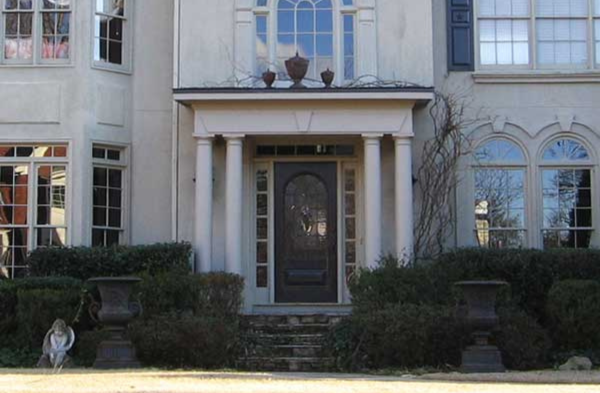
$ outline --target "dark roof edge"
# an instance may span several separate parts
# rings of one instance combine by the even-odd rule
[[[273,93],[326,93],[330,94],[343,93],[373,93],[396,92],[401,93],[434,92],[434,87],[425,87],[412,86],[408,87],[372,87],[330,88],[312,88],[300,89],[278,88],[245,88],[229,87],[225,88],[221,87],[197,87],[173,88],[173,94],[217,94],[240,93],[250,94]]]

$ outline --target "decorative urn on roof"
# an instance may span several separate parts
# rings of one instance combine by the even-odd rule
[[[272,71],[268,68],[262,75],[262,79],[266,86],[266,88],[272,88],[272,86],[275,81],[276,77],[276,73]]]
[[[335,77],[335,73],[328,68],[320,74],[323,82],[325,86],[325,88],[330,88],[332,84]]]
[[[302,83],[302,81],[307,74],[310,61],[307,59],[299,56],[298,52],[296,52],[296,56],[289,59],[285,61],[285,65],[289,76],[295,83],[289,88],[295,89],[299,89],[306,88]]]

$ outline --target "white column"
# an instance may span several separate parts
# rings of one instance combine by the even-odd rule
[[[382,242],[381,237],[382,208],[381,181],[381,135],[364,135],[364,157],[365,179],[364,183],[365,189],[365,260],[367,267],[376,267],[381,255]]]
[[[213,222],[212,218],[213,190],[213,142],[212,137],[201,136],[196,139],[197,146],[196,151],[195,210],[195,233],[194,238],[195,260],[195,272],[211,272],[212,250],[212,226]]]
[[[226,137],[227,144],[226,159],[226,235],[225,268],[228,273],[242,274],[242,221],[243,191],[243,137],[236,136],[234,137]]]
[[[410,137],[395,137],[395,210],[396,232],[396,253],[399,258],[410,258],[413,253],[414,227],[413,224],[413,198],[412,165],[412,141]]]

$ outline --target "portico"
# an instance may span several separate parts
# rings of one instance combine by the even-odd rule
[[[401,257],[410,256],[413,243],[412,143],[414,137],[412,115],[414,106],[431,99],[432,93],[429,89],[384,89],[314,90],[180,89],[175,91],[175,100],[193,107],[196,156],[194,231],[195,269],[200,272],[214,271],[219,264],[228,272],[244,275],[252,304],[304,303],[345,303],[345,282],[354,267],[375,267],[382,254],[393,253]],[[213,185],[215,178],[213,157],[216,141],[225,149],[224,194],[225,204],[223,218],[215,214]],[[382,142],[393,140],[393,202],[394,212],[383,209],[385,179],[382,175]],[[224,221],[224,262],[217,264],[214,253],[215,241],[213,232],[215,219]],[[315,293],[320,286],[334,291],[336,295],[324,301],[302,294],[301,287]],[[394,244],[386,244],[382,231],[390,232],[390,228],[383,228],[384,216],[393,215]],[[297,222],[302,224],[300,232],[287,233]],[[286,153],[278,154],[272,146],[284,146]],[[289,260],[289,265],[281,265],[283,260]]]

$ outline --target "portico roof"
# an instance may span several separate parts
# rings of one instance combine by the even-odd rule
[[[339,88],[312,88],[300,89],[278,88],[208,88],[204,87],[194,88],[177,88],[173,90],[174,100],[184,104],[193,104],[194,102],[211,101],[311,101],[325,100],[346,101],[360,100],[389,101],[411,101],[417,103],[424,103],[434,98],[434,89],[430,87],[361,87]]]

